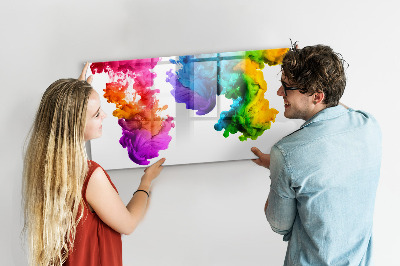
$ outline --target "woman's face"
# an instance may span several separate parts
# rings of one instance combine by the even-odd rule
[[[88,100],[86,118],[86,122],[84,132],[84,140],[86,141],[97,138],[101,137],[102,133],[102,122],[106,115],[102,109],[101,108],[100,103],[100,99],[98,94],[96,91],[92,90]]]

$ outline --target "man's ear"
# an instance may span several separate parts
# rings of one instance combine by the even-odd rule
[[[315,104],[322,103],[325,97],[324,93],[322,92],[317,92],[313,94],[313,103]]]

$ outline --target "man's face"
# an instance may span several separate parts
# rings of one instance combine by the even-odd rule
[[[297,90],[286,90],[287,95],[285,95],[283,85],[281,85],[276,94],[283,97],[285,109],[284,116],[290,119],[300,119],[307,120],[312,117],[314,105],[312,101],[312,97],[308,94],[304,94]],[[284,74],[282,72],[281,80],[286,86],[291,87],[296,87],[296,84],[290,83]]]

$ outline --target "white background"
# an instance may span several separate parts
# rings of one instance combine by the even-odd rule
[[[21,206],[22,149],[42,94],[50,83],[61,77],[77,77],[85,61],[104,61],[226,51],[250,50],[289,46],[289,38],[299,41],[300,47],[320,43],[329,45],[342,54],[349,64],[347,88],[342,101],[355,109],[361,109],[371,113],[379,120],[383,133],[383,157],[380,183],[378,189],[374,221],[375,265],[399,265],[398,258],[400,233],[398,228],[400,204],[398,159],[399,145],[398,121],[400,89],[398,83],[400,68],[398,47],[400,22],[398,1],[351,1],[347,0],[325,1],[312,0],[298,1],[233,0],[177,1],[67,1],[0,1],[0,19],[1,135],[1,189],[0,193],[1,215],[0,265],[26,265],[26,256],[21,246],[20,233],[22,225]],[[286,247],[280,236],[273,233],[264,217],[263,209],[269,186],[268,171],[253,165],[251,161],[228,162],[166,167],[154,186],[151,205],[143,222],[132,235],[123,238],[123,258],[126,265],[282,265]],[[125,203],[137,187],[142,169],[109,171]]]

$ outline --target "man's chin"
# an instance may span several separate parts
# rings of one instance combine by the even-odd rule
[[[292,119],[292,115],[287,111],[285,109],[284,116],[285,118]]]
[[[299,119],[297,115],[293,114],[290,113],[285,111],[284,114],[285,118],[290,119]]]

